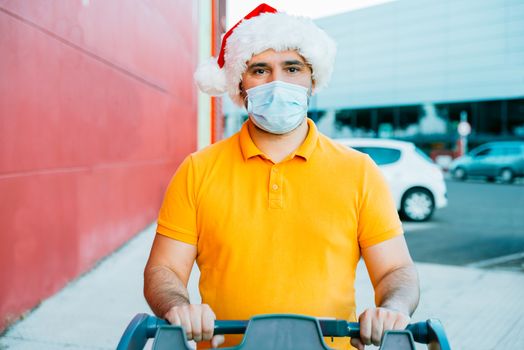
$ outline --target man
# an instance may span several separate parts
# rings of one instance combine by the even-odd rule
[[[185,328],[189,339],[210,341],[213,348],[224,342],[223,336],[213,336],[214,319],[248,319],[256,314],[275,313],[293,313],[355,321],[354,279],[357,262],[363,257],[375,290],[376,307],[365,310],[358,318],[361,326],[361,339],[351,339],[351,344],[360,349],[369,344],[379,345],[384,330],[405,328],[418,302],[419,295],[418,278],[403,237],[401,223],[387,187],[378,169],[368,156],[337,144],[318,132],[313,122],[306,117],[309,95],[326,85],[331,74],[336,50],[333,41],[309,19],[289,16],[262,3],[224,36],[219,59],[197,69],[195,76],[200,88],[211,95],[228,91],[233,101],[247,108],[249,118],[238,134],[187,157],[180,166],[170,183],[159,215],[157,233],[145,271],[144,294],[155,314]],[[190,305],[186,286],[195,259],[201,271],[200,288],[203,305]],[[347,338],[327,342],[329,347],[350,348]],[[226,339],[226,345],[236,344],[239,338]]]

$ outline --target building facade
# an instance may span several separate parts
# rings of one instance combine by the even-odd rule
[[[333,78],[329,87],[313,98],[311,106],[312,114],[331,136],[393,137],[415,141],[429,151],[436,148],[453,149],[457,138],[457,125],[460,120],[467,120],[471,126],[470,146],[491,140],[524,138],[524,2],[519,0],[399,0],[384,4],[319,19],[317,23],[335,39],[338,45],[338,53]]]

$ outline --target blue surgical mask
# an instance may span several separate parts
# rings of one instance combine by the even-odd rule
[[[261,129],[273,134],[285,134],[297,128],[303,121],[307,114],[309,95],[309,89],[305,87],[276,80],[247,90],[247,111],[250,116],[253,123]]]

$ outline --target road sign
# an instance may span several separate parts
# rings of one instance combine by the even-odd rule
[[[462,121],[458,123],[458,127],[457,128],[459,135],[464,137],[469,135],[471,132],[471,125],[466,121]]]

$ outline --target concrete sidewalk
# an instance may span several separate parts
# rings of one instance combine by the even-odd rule
[[[142,273],[154,234],[154,226],[150,226],[115,253],[103,261],[90,272],[71,283],[58,293],[44,302],[23,319],[9,329],[0,339],[0,349],[36,349],[40,350],[55,349],[115,349],[124,329],[135,314],[150,311],[142,296]],[[439,318],[445,326],[452,349],[524,349],[524,274],[516,272],[496,271],[425,264],[417,264],[421,280],[421,303],[412,321],[421,321],[430,318]],[[361,263],[358,270],[356,287],[358,310],[373,305],[373,293],[364,267]],[[193,302],[199,302],[197,287],[198,276],[196,272],[190,279],[190,289]],[[416,349],[426,349],[421,345]]]

